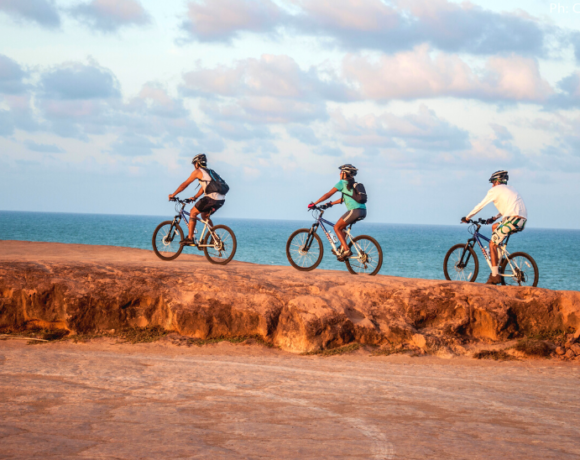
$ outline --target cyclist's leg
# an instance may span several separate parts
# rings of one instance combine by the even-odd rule
[[[492,225],[492,238],[489,245],[490,249],[491,263],[493,268],[494,267],[498,267],[498,262],[499,258],[498,253],[497,246],[494,242],[493,237],[497,229],[500,224],[499,223]]]
[[[504,219],[499,225],[492,227],[493,231],[492,237],[490,243],[490,250],[492,262],[492,276],[494,281],[501,280],[499,276],[498,269],[499,258],[498,247],[512,232],[520,230],[525,226],[525,219],[517,217],[509,217]]]
[[[347,226],[352,224],[359,220],[363,220],[366,216],[366,209],[359,208],[347,212],[339,219],[334,228],[337,235],[341,243],[344,252],[345,251],[350,252],[347,245],[345,237],[345,230]]]
[[[188,227],[189,229],[188,240],[193,240],[194,233],[196,225],[198,215],[208,211],[208,207],[210,204],[211,199],[205,196],[196,202],[190,213],[190,218]]]
[[[188,225],[189,232],[188,235],[188,239],[193,240],[193,237],[198,215],[200,214],[200,212],[196,207],[197,204],[191,209],[190,214],[190,219]]]
[[[341,244],[343,251],[347,251],[348,250],[348,246],[346,242],[345,235],[345,230],[349,223],[345,222],[344,218],[348,213],[347,213],[341,217],[337,222],[334,227],[335,234],[336,234]],[[348,211],[351,212],[353,211]]]
[[[203,210],[202,214],[202,219],[208,222],[211,228],[212,226],[213,228],[213,223],[210,217],[210,215],[214,213],[222,207],[225,202],[225,200],[215,200],[209,199],[211,200]]]

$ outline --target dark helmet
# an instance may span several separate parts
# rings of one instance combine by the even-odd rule
[[[207,166],[207,158],[205,154],[204,153],[200,153],[193,158],[192,163],[192,164],[199,163],[200,166],[205,167]]]
[[[349,177],[353,177],[356,176],[357,172],[358,171],[356,167],[351,164],[345,164],[341,166],[340,165],[339,170],[346,172]]]
[[[494,183],[499,181],[499,182],[506,185],[509,179],[508,171],[504,170],[494,172],[488,181],[493,184]]]

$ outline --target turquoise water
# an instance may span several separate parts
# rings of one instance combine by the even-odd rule
[[[107,245],[151,249],[152,232],[161,221],[170,220],[173,216],[137,216],[14,212],[0,211],[0,239]],[[386,224],[367,223],[363,221],[353,227],[355,235],[367,234],[376,238],[383,248],[384,258],[381,274],[406,277],[433,279],[444,279],[442,267],[444,256],[452,245],[465,242],[469,236],[465,225],[442,226]],[[580,290],[580,230],[537,229],[528,225],[525,231],[510,240],[509,248],[511,252],[523,251],[532,255],[538,264],[540,275],[539,286],[552,289]],[[238,248],[235,259],[260,264],[289,265],[285,253],[286,242],[291,233],[298,228],[311,227],[313,220],[299,221],[283,221],[217,218],[213,222],[230,226],[237,236]],[[337,262],[330,252],[330,247],[321,232],[325,248],[325,255],[320,268],[346,271],[344,264]],[[479,282],[485,282],[490,270],[477,249],[480,262]],[[185,252],[200,254],[195,248],[186,248]],[[489,235],[489,226],[484,234]]]

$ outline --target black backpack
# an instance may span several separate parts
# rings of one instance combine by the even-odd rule
[[[351,191],[352,193],[350,194],[342,192],[344,196],[345,195],[349,196],[354,199],[357,203],[361,204],[365,204],[367,201],[367,196],[366,191],[363,184],[361,183],[357,183],[355,182]]]
[[[229,192],[229,187],[225,181],[214,171],[210,169],[204,169],[209,175],[211,179],[208,183],[205,189],[205,194],[217,193],[221,195],[225,195]]]

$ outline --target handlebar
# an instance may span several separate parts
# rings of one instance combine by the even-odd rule
[[[327,209],[333,206],[332,204],[328,203],[327,204],[319,205],[320,206],[315,205],[308,208],[310,209],[307,210],[311,211],[315,210],[322,211]]]
[[[182,204],[188,204],[195,201],[196,200],[194,200],[187,198],[183,200],[177,197],[173,197],[175,198],[172,198],[168,201],[178,202]]]
[[[476,220],[471,220],[471,219],[466,222],[462,222],[462,223],[473,224],[488,225],[492,223],[487,224],[489,219],[484,219],[480,218]]]

